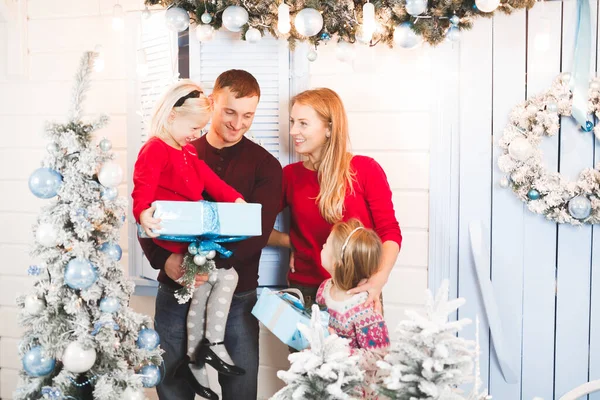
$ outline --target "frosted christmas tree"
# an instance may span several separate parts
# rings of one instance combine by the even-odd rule
[[[273,396],[271,400],[288,400],[292,399],[311,400],[340,400],[360,397],[362,392],[360,386],[365,375],[358,366],[359,357],[351,355],[351,351],[348,340],[341,338],[334,334],[325,337],[324,329],[320,322],[319,309],[317,305],[313,305],[310,328],[300,324],[298,326],[302,333],[310,343],[310,348],[304,351],[292,354],[288,357],[292,365],[288,371],[279,371],[277,376],[288,384]]]
[[[392,400],[484,400],[490,398],[486,392],[480,393],[479,351],[478,338],[475,342],[456,336],[456,333],[472,321],[465,319],[448,322],[448,316],[456,311],[465,301],[461,298],[448,301],[448,282],[445,280],[434,299],[430,291],[426,305],[426,315],[422,316],[413,311],[407,311],[408,320],[402,321],[397,328],[397,338],[385,360],[377,363],[384,375],[378,391]],[[459,391],[459,386],[475,381],[470,394],[465,398]]]
[[[97,145],[92,143],[93,133],[107,123],[107,117],[102,117],[91,123],[82,121],[82,104],[89,86],[94,53],[86,53],[82,58],[74,86],[71,112],[66,124],[50,124],[46,129],[50,142],[47,147],[48,153],[42,163],[43,167],[33,172],[28,185],[35,196],[48,199],[34,228],[35,240],[32,256],[41,262],[28,271],[37,278],[32,292],[16,300],[21,309],[20,322],[24,329],[24,336],[19,349],[23,364],[19,386],[14,395],[14,399],[59,399],[144,400],[143,387],[152,387],[160,381],[162,361],[158,335],[151,328],[150,319],[131,310],[128,305],[134,285],[126,280],[119,264],[122,252],[118,244],[119,230],[125,219],[126,201],[117,195],[117,187],[122,179],[122,170],[113,160],[110,141],[104,139]]]

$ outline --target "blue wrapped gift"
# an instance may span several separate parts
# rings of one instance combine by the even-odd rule
[[[297,350],[303,350],[309,347],[309,342],[296,327],[299,322],[310,327],[311,316],[304,308],[302,301],[286,292],[282,291],[276,292],[272,291],[267,288],[263,288],[257,302],[251,313],[261,322],[276,336],[284,343]],[[320,312],[321,322],[324,328],[325,335],[328,336],[329,313],[325,312]]]
[[[173,201],[156,201],[152,204],[157,208],[153,217],[161,219],[161,229],[156,232],[163,236],[183,237],[196,236],[212,237],[221,236],[258,236],[262,235],[261,214],[262,204],[246,203],[219,203],[204,201],[195,202]]]

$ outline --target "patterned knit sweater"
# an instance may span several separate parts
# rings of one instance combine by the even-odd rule
[[[364,303],[368,297],[368,293],[359,293],[343,301],[334,300],[331,296],[332,280],[328,279],[321,284],[318,290],[316,298],[317,303],[323,305],[327,306],[330,317],[329,325],[333,328],[338,336],[350,339],[350,346],[353,348],[376,349],[383,349],[388,347],[390,343],[388,331],[387,327],[382,315],[374,310],[372,307],[365,307]]]

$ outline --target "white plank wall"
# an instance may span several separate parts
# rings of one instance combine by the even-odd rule
[[[490,133],[495,144],[501,136],[511,109],[524,99],[549,89],[554,78],[562,71],[571,71],[572,67],[575,36],[577,1],[544,3],[527,12],[519,12],[508,17],[499,15],[487,23],[477,23],[472,32],[465,33],[460,45],[461,58],[457,68],[465,83],[460,84],[460,206],[458,294],[470,302],[459,315],[473,318],[477,314],[482,314],[480,294],[475,282],[466,227],[471,220],[483,220],[488,226],[490,234],[491,260],[490,275],[499,304],[507,358],[513,362],[512,367],[520,381],[514,385],[506,383],[499,369],[493,346],[485,334],[482,341],[483,371],[493,397],[503,399],[530,399],[536,396],[546,399],[557,399],[575,387],[600,376],[600,368],[598,336],[600,299],[597,269],[600,242],[590,227],[559,226],[529,212],[510,191],[497,186],[502,174],[496,166],[499,148],[490,149]],[[570,179],[575,179],[583,168],[592,167],[599,159],[599,145],[592,135],[583,132],[572,118],[563,118],[559,137],[544,140],[541,146],[547,168],[560,172]],[[591,0],[592,39],[591,75],[595,77],[597,68],[597,31],[598,12],[597,1]],[[541,50],[536,44],[536,36],[545,33],[549,35],[549,49]],[[600,399],[599,395],[590,395],[590,399]]]
[[[26,77],[6,77],[4,62],[0,59],[0,157],[0,225],[10,229],[0,229],[0,359],[0,400],[10,399],[16,384],[17,371],[20,367],[16,349],[21,333],[16,324],[15,296],[27,290],[30,280],[26,275],[26,268],[36,260],[29,260],[28,247],[31,241],[31,228],[43,202],[33,197],[27,189],[27,178],[39,164],[46,147],[41,130],[46,120],[62,121],[68,109],[72,80],[81,53],[103,44],[107,68],[96,76],[84,108],[90,116],[106,112],[111,118],[111,124],[96,136],[111,139],[119,161],[126,171],[127,149],[127,116],[129,111],[127,107],[127,63],[129,49],[125,38],[111,29],[112,0],[27,0],[29,69]],[[354,68],[336,60],[334,45],[319,48],[319,60],[310,66],[310,86],[328,86],[339,92],[348,110],[355,153],[372,156],[382,164],[392,185],[396,213],[404,234],[403,249],[384,293],[388,323],[392,329],[403,316],[406,309],[422,308],[427,279],[428,253],[429,156],[430,134],[435,116],[431,94],[442,82],[436,82],[431,72],[433,53],[429,48],[413,51],[391,50],[380,45],[372,49],[361,48]],[[287,367],[287,349],[264,330],[261,334],[261,366],[259,378],[260,398],[267,398],[282,385],[275,372]],[[131,303],[136,310],[152,315],[154,308],[154,298],[134,296]],[[128,11],[143,9],[142,0],[120,0],[120,4]],[[127,266],[127,236],[123,230],[121,245],[125,252],[122,265]],[[0,52],[5,48],[4,24],[0,23]],[[123,184],[120,195],[129,196]]]

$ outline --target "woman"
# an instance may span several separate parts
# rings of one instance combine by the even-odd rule
[[[347,116],[341,98],[332,90],[325,88],[303,91],[293,98],[290,116],[291,128],[290,132],[297,152],[305,157],[305,161],[287,165],[283,171],[283,208],[290,207],[291,222],[290,235],[274,230],[268,244],[292,249],[288,279],[290,286],[300,289],[304,295],[307,306],[314,301],[319,284],[331,276],[321,265],[320,253],[334,223],[355,218],[362,222],[365,227],[374,229],[383,242],[383,252],[379,272],[349,291],[349,294],[368,292],[367,304],[374,303],[377,310],[381,311],[380,295],[398,256],[402,238],[393,207],[391,191],[384,171],[376,161],[366,156],[354,156],[348,150],[349,145]]]

